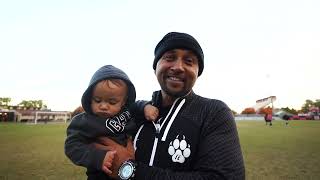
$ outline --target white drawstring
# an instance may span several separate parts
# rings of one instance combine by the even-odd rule
[[[162,137],[161,141],[165,141],[169,130],[170,129],[173,122],[178,113],[185,102],[185,99],[183,99],[178,106],[171,118],[167,126],[166,127],[165,131]]]
[[[161,140],[164,141],[165,141],[169,130],[174,120],[181,108],[185,102],[185,99],[183,99],[179,104],[171,118],[166,128]],[[176,99],[163,122],[162,121],[161,127],[159,123],[154,123],[153,121],[154,128],[155,126],[156,132],[157,134],[161,132],[160,131],[163,126],[167,120],[172,111],[175,106],[176,102],[181,98],[177,98],[179,99]],[[158,142],[158,138],[157,135],[155,137],[152,151],[149,163],[149,166],[153,166],[154,159],[156,152]],[[160,118],[158,121],[161,120]]]

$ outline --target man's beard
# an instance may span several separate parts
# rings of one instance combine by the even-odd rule
[[[179,92],[174,92],[170,91],[167,87],[161,87],[162,92],[163,91],[168,95],[172,97],[177,98],[182,97],[188,95],[191,91],[192,90],[186,91],[188,90],[177,91]]]

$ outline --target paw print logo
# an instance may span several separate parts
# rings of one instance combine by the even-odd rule
[[[183,134],[183,138],[180,142],[179,137],[179,135],[177,135],[177,136],[174,140],[170,142],[168,150],[168,152],[172,157],[172,161],[175,162],[184,163],[186,158],[188,158],[189,157],[191,153],[190,146],[185,139],[185,137]]]

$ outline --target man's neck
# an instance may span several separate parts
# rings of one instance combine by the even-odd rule
[[[163,107],[167,107],[172,105],[177,98],[181,98],[179,97],[171,96],[166,93],[165,92],[161,90],[162,99],[162,103],[161,106]],[[188,95],[189,93],[190,95],[191,90],[190,92],[183,96],[180,97],[184,97]]]
[[[162,102],[161,106],[163,107],[167,107],[172,105],[173,103],[177,98],[175,97],[170,96],[165,93],[162,92]]]

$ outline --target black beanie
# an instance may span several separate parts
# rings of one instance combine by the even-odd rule
[[[175,49],[185,49],[190,50],[194,52],[198,59],[199,69],[198,75],[199,77],[202,73],[204,66],[204,55],[202,49],[200,45],[195,38],[188,34],[184,33],[175,32],[171,32],[167,34],[166,34],[162,39],[157,45],[154,52],[155,57],[154,60],[153,64],[153,68],[155,71],[158,60],[162,57],[164,53],[170,50]]]

